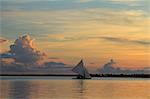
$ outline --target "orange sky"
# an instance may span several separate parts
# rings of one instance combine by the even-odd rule
[[[7,42],[1,42],[1,53],[9,49],[9,45],[13,43],[16,38],[21,34],[25,34],[26,32],[30,32],[31,37],[37,39],[33,42],[35,42],[37,47],[48,55],[48,60],[59,61],[69,64],[73,65],[77,63],[82,57],[88,66],[100,67],[112,58],[117,62],[116,67],[137,68],[147,67],[150,66],[150,51],[149,47],[150,43],[149,28],[150,19],[147,7],[148,1],[146,0],[138,1],[140,0],[129,0],[125,2],[118,0],[108,0],[110,1],[103,0],[97,1],[99,0],[88,0],[84,2],[80,2],[70,1],[63,0],[63,2],[57,1],[42,1],[44,2],[33,0],[19,1],[13,0],[8,3],[7,0],[2,2],[8,6],[4,6],[1,14],[2,18],[2,24],[1,39],[6,39]],[[52,5],[48,7],[46,4]]]

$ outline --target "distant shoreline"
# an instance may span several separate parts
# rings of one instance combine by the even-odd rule
[[[150,74],[90,74],[92,78],[93,77],[112,77],[127,78],[150,78]],[[0,76],[56,76],[58,77],[61,76],[59,77],[63,76],[67,77],[78,76],[75,74],[0,74]]]

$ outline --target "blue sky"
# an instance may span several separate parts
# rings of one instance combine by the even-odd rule
[[[149,16],[148,13],[149,8],[148,7],[149,1],[147,0],[41,0],[18,0],[2,0],[2,12],[25,12],[28,16],[28,11],[30,14],[30,12],[34,14],[34,12],[40,12],[42,11],[47,13],[51,13],[51,11],[58,11],[73,10],[79,11],[91,9],[108,9],[107,12],[110,8],[110,12],[112,10],[117,12],[118,11],[139,11],[143,11],[145,16]],[[26,31],[35,32],[39,31],[48,32],[47,29],[41,30],[37,30],[37,28],[32,27],[32,28],[26,24],[25,25],[27,26],[20,26],[19,23],[21,23],[22,21],[20,20],[29,20],[30,22],[30,18],[26,17],[20,17],[16,19],[14,18],[10,19],[4,16],[2,22],[0,23],[4,23],[2,26],[4,25],[3,30],[6,31],[6,35],[9,31],[16,32],[20,32]],[[56,32],[58,31],[53,31],[50,33]],[[35,18],[38,18],[38,16],[35,16]],[[96,14],[99,15],[99,13]],[[6,27],[7,29],[4,28]],[[49,19],[48,21],[50,21]],[[16,24],[16,20],[17,22]],[[14,28],[15,26],[15,30]],[[3,13],[2,14],[3,16]],[[21,21],[19,22],[18,21]]]
[[[16,31],[17,32],[28,32],[26,31],[32,32],[36,32],[38,31],[39,33],[44,32],[49,32],[48,28],[42,30],[41,28],[40,30],[33,26],[32,29],[30,26],[26,26],[31,24],[24,24],[20,26],[21,20],[25,20],[30,21],[30,17],[29,19],[28,16],[24,17],[19,17],[10,19],[4,16],[3,18],[3,11],[4,12],[25,12],[27,16],[29,11],[29,13],[40,12],[45,12],[50,14],[51,12],[58,11],[63,11],[70,10],[70,12],[73,11],[80,11],[92,9],[107,9],[108,12],[109,10],[109,9],[117,12],[118,11],[142,11],[145,13],[144,15],[149,17],[148,12],[149,8],[148,7],[149,1],[147,0],[18,0],[1,0],[2,8],[2,18],[3,33],[4,31],[6,35],[11,37],[12,35],[9,33],[7,32],[13,32],[17,35]],[[51,31],[51,33],[54,33],[58,31],[53,30],[55,31]],[[35,19],[39,17],[40,16],[35,16]],[[101,13],[97,13],[98,16]],[[10,17],[14,17],[12,16],[10,15]],[[46,21],[50,21],[52,20],[48,20]],[[58,24],[56,23],[55,23],[56,25]],[[5,29],[6,28],[8,29]]]

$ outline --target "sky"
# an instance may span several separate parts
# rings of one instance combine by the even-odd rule
[[[150,2],[149,0],[0,0],[1,4],[0,8],[1,10],[1,16],[0,21],[1,29],[0,33],[1,53],[10,49],[9,46],[21,35],[28,33],[35,39],[34,41],[39,49],[47,54],[48,58],[54,61],[60,61],[69,64],[76,64],[80,59],[84,59],[87,66],[92,67],[100,67],[112,58],[116,61],[118,67],[135,68],[147,67],[150,66],[150,56],[149,43],[150,45],[149,26],[150,18],[149,9],[150,9],[148,5]]]

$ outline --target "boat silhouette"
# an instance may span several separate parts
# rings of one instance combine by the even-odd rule
[[[74,72],[78,74],[79,75],[75,78],[72,79],[91,79],[91,77],[88,71],[85,67],[82,59],[72,70]]]

